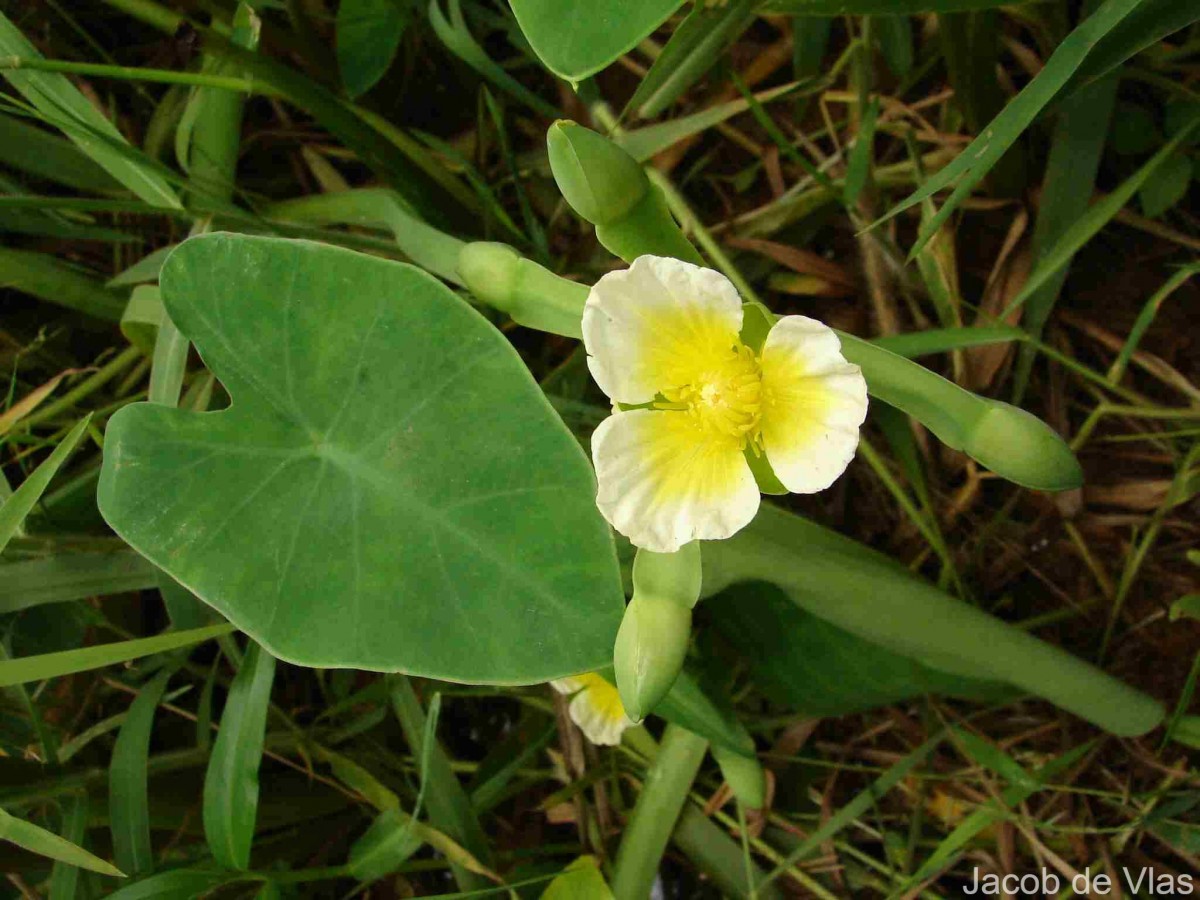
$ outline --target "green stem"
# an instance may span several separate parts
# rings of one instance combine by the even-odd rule
[[[185,20],[185,17],[151,0],[103,0],[106,4],[122,11],[133,18],[137,19],[165,33],[174,34]]]
[[[640,795],[627,825],[616,858],[612,883],[613,895],[624,900],[642,900],[649,897],[662,857],[707,749],[708,741],[679,726],[670,723],[666,729],[656,758],[649,769]]]
[[[22,422],[26,429],[30,429],[72,409],[77,403],[94,393],[131,365],[141,358],[141,351],[134,347],[129,347],[111,360],[103,367],[55,402],[50,403],[26,417]]]
[[[241,78],[169,70],[53,60],[27,58],[18,56],[0,57],[0,70],[24,69],[158,83],[192,85],[238,92],[252,92],[274,96],[282,95],[265,85]]]

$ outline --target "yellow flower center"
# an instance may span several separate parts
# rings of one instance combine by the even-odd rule
[[[713,354],[707,354],[700,365],[690,366],[682,382],[661,392],[666,401],[654,404],[659,409],[685,411],[695,419],[697,425],[710,433],[735,440],[740,447],[757,441],[761,415],[762,400],[761,367],[758,359],[749,347],[738,341],[734,346]]]

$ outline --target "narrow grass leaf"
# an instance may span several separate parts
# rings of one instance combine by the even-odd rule
[[[613,136],[614,141],[640,162],[646,162],[659,153],[679,142],[715,126],[749,109],[749,102],[743,98],[714,105],[705,110],[654,124],[626,130]],[[794,95],[801,90],[806,95],[818,89],[818,85],[798,81],[769,89],[754,95],[757,102],[761,104]]]
[[[204,782],[203,803],[203,820],[206,839],[215,859],[226,868],[240,870],[248,869],[258,805],[259,789],[258,772],[262,757],[267,716],[275,668],[275,658],[252,640],[230,689]]]
[[[124,872],[83,849],[76,844],[29,822],[15,817],[0,809],[0,840],[6,840],[38,855],[110,876],[124,877]]]
[[[62,465],[75,449],[91,421],[91,413],[78,422],[51,453],[0,506],[0,552],[4,549],[37,503]]]
[[[110,288],[130,286],[157,281],[163,264],[176,244],[169,244],[153,251],[109,280],[105,285]]]
[[[230,873],[208,869],[179,869],[158,873],[129,884],[108,895],[108,900],[192,900],[207,896],[216,888],[233,880]]]
[[[109,812],[114,854],[119,866],[131,875],[147,875],[154,867],[149,814],[148,783],[148,768],[149,744],[156,710],[175,667],[171,666],[158,674],[141,689],[132,703],[114,745],[109,771]]]
[[[181,208],[180,201],[155,164],[134,151],[113,124],[102,116],[64,74],[11,68],[4,70],[4,75],[13,86],[51,122],[61,129],[84,153],[147,203],[157,207]],[[37,60],[43,57],[6,16],[0,13],[0,55]]]
[[[31,251],[0,247],[0,282],[3,286],[29,294],[41,300],[114,322],[121,318],[125,303],[122,295],[106,288],[103,284],[80,269],[49,255]]]
[[[883,336],[872,339],[871,343],[892,353],[909,359],[972,347],[1027,340],[1027,335],[1023,330],[1013,326],[997,325],[993,326],[961,327],[934,329]]]
[[[0,414],[0,436],[6,434],[17,422],[43,402],[57,387],[64,378],[86,370],[78,369],[68,369],[58,374],[31,391]]]
[[[376,881],[392,873],[413,855],[425,842],[418,829],[413,828],[413,818],[398,809],[388,809],[379,814],[365,833],[357,839],[351,847],[347,864],[349,872],[361,882],[368,883]]]
[[[0,565],[0,615],[37,606],[117,593],[148,589],[155,586],[155,567],[133,550],[123,550],[110,553],[61,553],[46,557]]]
[[[1059,112],[1052,137],[1032,244],[1032,251],[1035,262],[1043,258],[1073,224],[1085,214],[1095,189],[1095,182],[1113,114],[1119,80],[1114,76],[1088,86],[1065,100]],[[1040,338],[1069,271],[1069,262],[1028,296],[1022,311],[1022,326],[1035,340]],[[1031,344],[1020,348],[1014,379],[1013,396],[1018,401],[1023,397],[1037,349]]]
[[[889,211],[876,225],[893,217],[952,185],[954,190],[937,214],[924,226],[912,251],[914,256],[950,216],[1068,81],[1098,41],[1138,5],[1139,0],[1107,0],[1102,7],[1073,30],[1060,44],[1041,71],[983,130],[981,134],[948,165],[932,176],[916,191]]]
[[[123,663],[146,656],[190,646],[232,632],[235,628],[227,623],[179,632],[169,632],[148,638],[144,638],[40,655],[0,661],[0,687],[48,679]]]
[[[867,788],[858,794],[808,835],[777,867],[764,878],[760,885],[769,884],[798,862],[806,858],[839,832],[861,817],[880,802],[895,786],[907,777],[910,772],[923,762],[946,737],[946,731],[941,731],[916,748],[882,774]]]
[[[1177,0],[1140,0],[1129,16],[1102,37],[1074,77],[1069,89],[1085,85],[1105,75],[1139,52],[1152,46],[1171,34],[1200,20],[1200,6],[1194,3]]]
[[[1026,302],[1029,296],[1069,263],[1074,254],[1090,240],[1121,211],[1157,169],[1173,156],[1179,145],[1195,130],[1200,127],[1200,115],[1196,115],[1187,126],[1180,131],[1134,174],[1127,179],[1111,193],[1091,206],[1084,214],[1073,222],[1038,261],[1022,289],[998,318],[1002,319]]]
[[[63,824],[61,837],[72,845],[82,849],[86,835],[90,805],[89,795],[82,791],[69,798],[63,805]],[[57,859],[51,871],[49,890],[49,900],[75,900],[79,881],[79,866],[66,860]]]
[[[844,202],[847,207],[854,205],[868,182],[873,158],[874,134],[880,108],[879,99],[874,97],[863,114],[861,125],[850,154],[843,190]]]
[[[10,168],[36,178],[49,180],[83,192],[103,194],[122,190],[122,186],[108,172],[74,144],[44,129],[23,121],[15,116],[0,113],[0,163]]]
[[[472,36],[463,15],[459,0],[447,0],[450,16],[448,20],[442,10],[442,0],[430,0],[428,11],[429,21],[438,37],[447,48],[494,86],[513,97],[540,115],[553,119],[559,117],[558,109],[534,93],[506,72],[502,67],[492,60]]]
[[[1106,378],[1113,384],[1119,383],[1142,338],[1155,319],[1163,303],[1180,287],[1196,274],[1200,273],[1200,261],[1183,266],[1174,273],[1162,287],[1152,295],[1140,312],[1123,346],[1106,374]]]
[[[684,21],[677,27],[628,102],[626,109],[635,110],[640,118],[653,118],[662,113],[719,61],[724,53],[752,23],[756,17],[755,0],[734,0],[728,3],[718,4],[696,3]]]
[[[430,821],[435,827],[464,848],[466,852],[485,865],[490,865],[490,849],[484,832],[469,797],[455,775],[445,752],[434,738],[427,744],[427,722],[425,713],[409,679],[404,676],[390,676],[389,681],[391,703],[410,748],[422,748],[420,775],[424,786]],[[469,890],[483,887],[487,884],[467,868],[455,866],[455,876],[461,889]]]
[[[1001,803],[990,802],[973,810],[944,838],[914,873],[893,892],[893,896],[902,896],[918,885],[934,877],[952,863],[978,834],[1004,817],[1007,810],[1023,802],[1043,787],[1046,782],[1070,768],[1095,746],[1093,741],[1082,744],[1046,764],[1033,774],[1028,773],[993,745],[973,735],[967,740],[965,731],[956,731],[956,735],[977,761],[993,769],[1016,770],[1009,779],[1010,783],[1001,793]],[[1004,758],[997,766],[997,754]]]

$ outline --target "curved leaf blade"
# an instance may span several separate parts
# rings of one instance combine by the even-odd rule
[[[651,33],[682,5],[683,0],[600,0],[572,5],[568,14],[560,0],[511,0],[512,9],[523,32],[540,59],[552,72],[572,82],[576,82],[604,68]]]
[[[594,506],[594,477],[585,457],[506,340],[439,282],[413,267],[310,242],[214,234],[185,241],[163,266],[162,289],[167,311],[234,398],[229,409],[204,415],[142,403],[126,407],[109,422],[98,499],[105,518],[125,540],[281,659],[305,665],[407,672],[445,680],[484,683],[535,683],[604,664],[624,605],[611,535]]]
[[[252,641],[230,690],[205,778],[203,804],[203,820],[206,839],[215,859],[225,868],[239,870],[248,869],[257,813],[259,789],[258,770],[262,757],[267,715],[276,660]]]
[[[125,877],[120,870],[73,843],[38,826],[13,816],[4,810],[0,810],[0,839],[8,841],[39,855],[60,861],[73,866],[86,869],[110,876]]]

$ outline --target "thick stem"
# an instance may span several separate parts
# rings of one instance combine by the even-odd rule
[[[706,740],[679,726],[672,724],[667,726],[656,758],[647,773],[643,788],[628,823],[617,854],[612,883],[613,895],[624,900],[642,900],[649,897],[661,859],[705,754],[708,744]]]

